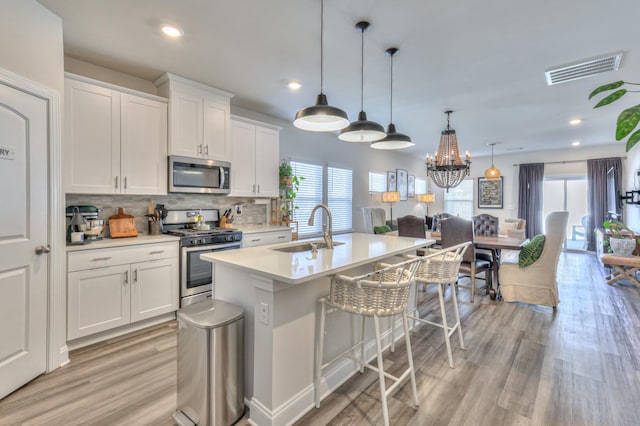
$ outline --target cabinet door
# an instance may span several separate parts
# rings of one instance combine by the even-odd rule
[[[255,161],[255,168],[257,191],[255,196],[262,197],[277,197],[279,188],[279,133],[277,130],[256,126]]]
[[[151,195],[167,193],[167,105],[161,102],[127,94],[121,94],[121,167],[122,193]]]
[[[255,153],[255,126],[247,123],[232,120],[231,125],[232,155],[231,168],[231,196],[246,196],[251,197],[255,196],[255,164],[256,160]]]
[[[232,154],[231,151],[230,126],[230,108],[228,99],[220,100],[213,98],[204,98],[204,135],[203,142],[204,156],[208,158],[220,161],[231,161]]]
[[[202,145],[203,135],[203,98],[201,97],[178,91],[172,91],[171,98],[169,152],[170,155],[176,155],[192,157],[198,157],[202,156],[203,149]]]
[[[131,290],[131,321],[137,321],[173,311],[178,309],[179,290],[178,271],[178,258],[169,258],[158,260],[131,264],[132,283]]]
[[[130,323],[130,278],[129,264],[110,267],[68,273],[68,339],[71,340],[120,326]]]
[[[65,174],[65,192],[70,193],[81,193],[102,194],[119,193],[121,182],[119,182],[120,164],[120,92],[71,79],[65,79],[65,115],[63,169]]]

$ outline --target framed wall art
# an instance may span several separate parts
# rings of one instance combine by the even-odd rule
[[[396,173],[393,171],[387,171],[387,191],[389,192],[393,192],[397,190],[396,177]]]
[[[407,181],[408,175],[406,170],[400,169],[396,169],[396,174],[397,190],[400,194],[400,201],[407,201],[408,196],[407,195]]]
[[[415,175],[408,175],[407,184],[408,185],[407,194],[408,197],[411,198],[415,197]]]
[[[503,176],[498,179],[494,179],[478,178],[478,208],[486,208],[503,209]]]

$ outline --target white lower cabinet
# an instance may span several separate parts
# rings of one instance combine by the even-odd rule
[[[108,330],[177,310],[179,297],[178,256],[178,247],[177,243],[149,244],[119,248],[101,249],[72,252],[68,254],[68,341]]]
[[[292,234],[290,228],[284,228],[283,230],[273,231],[268,232],[248,233],[243,235],[242,243],[242,247],[251,247],[264,245],[281,243],[288,242],[292,240]]]

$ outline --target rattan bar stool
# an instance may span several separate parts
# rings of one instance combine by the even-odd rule
[[[418,406],[416,385],[407,318],[407,298],[415,275],[422,258],[414,258],[393,265],[379,264],[380,269],[364,275],[353,277],[338,274],[332,277],[329,297],[320,298],[321,309],[319,331],[316,343],[315,377],[314,382],[316,407],[320,408],[320,385],[323,369],[340,359],[346,357],[357,363],[362,373],[365,367],[377,372],[379,378],[384,425],[389,425],[387,398],[406,378],[410,377],[413,392],[414,402]],[[332,308],[362,316],[361,336],[359,342],[328,362],[323,364],[324,335],[327,310]],[[402,314],[409,367],[398,377],[384,372],[379,317],[390,317],[396,314]],[[365,361],[364,352],[365,348],[364,339],[365,317],[372,317],[374,322],[377,356],[377,368]],[[395,382],[386,390],[385,377]]]
[[[454,368],[450,338],[457,330],[461,349],[465,349],[463,339],[456,292],[453,288],[451,298],[453,302],[456,321],[452,326],[448,324],[444,301],[444,292],[447,285],[455,285],[458,279],[458,275],[464,252],[472,242],[466,242],[442,250],[428,249],[426,255],[422,257],[422,261],[415,275],[416,289],[413,308],[408,317],[414,320],[442,328],[444,335],[448,358],[450,368]],[[418,293],[419,283],[428,284],[437,284],[442,323],[435,322],[420,318],[418,310]],[[412,259],[417,256],[407,256]]]

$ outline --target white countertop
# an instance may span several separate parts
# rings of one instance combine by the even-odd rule
[[[276,225],[247,225],[243,226],[239,226],[236,228],[244,234],[250,234],[268,232],[275,232],[289,230],[291,233],[291,228],[286,226]]]
[[[118,238],[105,238],[101,240],[91,241],[85,244],[75,245],[71,245],[67,242],[67,252],[87,250],[125,246],[156,243],[171,242],[179,242],[180,237],[166,234],[154,235],[141,234],[136,237]]]
[[[430,240],[357,233],[334,236],[333,240],[346,244],[335,246],[333,250],[319,249],[317,255],[313,256],[310,251],[299,253],[288,253],[272,250],[277,248],[300,244],[305,241],[324,241],[320,238],[307,240],[293,241],[289,243],[268,245],[204,254],[200,257],[205,260],[255,272],[262,275],[290,284],[299,284],[316,278],[333,274],[354,267],[371,263],[398,254],[407,253],[418,248],[433,244],[435,240]]]

